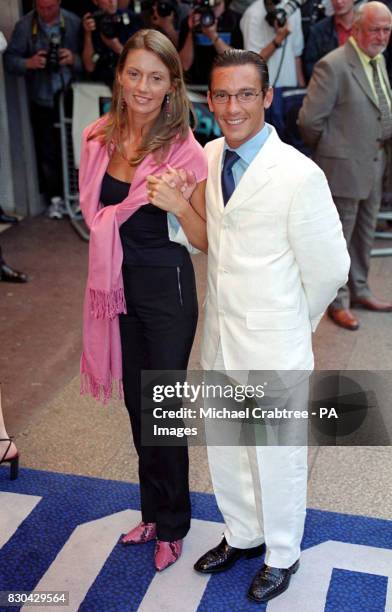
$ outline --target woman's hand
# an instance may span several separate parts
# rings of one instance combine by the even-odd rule
[[[177,187],[173,177],[164,179],[150,174],[147,178],[147,191],[150,202],[163,210],[172,213],[178,217],[181,217],[190,205],[188,201],[184,197],[182,192]]]

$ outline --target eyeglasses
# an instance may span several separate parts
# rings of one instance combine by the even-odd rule
[[[263,93],[263,89],[258,92],[251,90],[246,90],[242,90],[235,94],[230,94],[225,91],[217,91],[212,93],[211,97],[214,102],[220,104],[226,104],[231,97],[235,97],[237,101],[243,103],[250,103],[254,101],[259,95]]]

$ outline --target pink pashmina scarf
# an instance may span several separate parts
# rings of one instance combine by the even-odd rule
[[[164,163],[157,162],[152,155],[148,155],[137,167],[127,198],[117,205],[102,207],[100,200],[101,183],[109,162],[107,148],[97,139],[88,140],[88,136],[95,130],[104,119],[100,119],[83,131],[82,151],[79,172],[80,205],[85,220],[90,230],[88,277],[84,303],[83,328],[83,351],[81,359],[81,394],[89,394],[105,403],[113,396],[122,397],[122,371],[121,346],[118,315],[126,312],[126,307],[122,275],[123,252],[119,231],[120,226],[143,205],[148,203],[146,177],[150,174],[163,174],[169,165],[194,171],[198,183],[207,177],[207,165],[203,150],[196,141],[190,129],[186,140],[174,139]]]

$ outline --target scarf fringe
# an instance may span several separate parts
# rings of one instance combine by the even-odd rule
[[[126,313],[126,305],[123,287],[109,292],[89,288],[89,297],[91,312],[92,316],[97,319],[114,319],[119,313]]]
[[[122,380],[111,379],[109,383],[105,385],[99,382],[90,373],[83,372],[81,375],[80,395],[90,395],[102,403],[107,404],[111,398],[112,399],[122,400],[124,396],[123,393],[123,389]]]

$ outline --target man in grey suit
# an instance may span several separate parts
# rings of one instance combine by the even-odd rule
[[[359,322],[350,310],[350,305],[357,305],[370,310],[382,312],[392,311],[392,303],[379,300],[373,297],[368,285],[368,275],[370,264],[370,253],[381,200],[383,179],[391,181],[392,116],[391,112],[392,100],[391,89],[382,54],[388,44],[392,27],[392,14],[386,6],[379,2],[370,2],[361,6],[356,14],[352,35],[344,45],[328,54],[316,64],[303,105],[299,114],[299,126],[304,140],[313,149],[313,158],[326,174],[333,197],[340,216],[351,259],[351,266],[348,284],[340,289],[336,298],[329,308],[329,314],[335,323],[347,329],[356,330],[359,326]]]

